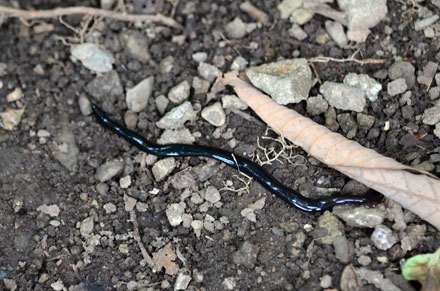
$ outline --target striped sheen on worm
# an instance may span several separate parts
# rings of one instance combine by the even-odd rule
[[[252,177],[268,190],[285,201],[289,204],[305,212],[315,212],[328,210],[336,205],[345,204],[353,204],[376,203],[382,201],[382,196],[377,192],[371,189],[366,194],[357,196],[339,195],[316,200],[305,197],[298,192],[282,184],[269,174],[264,168],[252,161],[236,155],[224,150],[212,147],[199,145],[177,144],[159,145],[146,140],[138,134],[114,122],[107,117],[105,113],[94,104],[92,104],[93,111],[99,123],[104,127],[113,131],[122,137],[130,143],[146,153],[162,157],[183,157],[187,156],[204,157],[215,159],[228,165],[237,168],[242,172]]]

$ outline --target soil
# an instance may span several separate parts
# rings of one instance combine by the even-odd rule
[[[361,268],[358,251],[347,264],[337,259],[332,245],[319,243],[320,229],[316,224],[322,213],[308,214],[290,207],[252,181],[247,192],[221,191],[221,207],[210,207],[207,212],[217,221],[224,216],[230,221],[212,232],[202,229],[199,238],[190,227],[171,226],[166,215],[167,205],[180,202],[182,190],[169,185],[178,172],[209,163],[205,158],[178,158],[176,168],[164,181],[156,182],[151,175],[151,166],[141,167],[139,150],[100,126],[92,115],[82,116],[78,104],[79,95],[85,94],[111,114],[112,118],[122,123],[127,108],[124,93],[110,100],[104,96],[99,100],[89,95],[87,85],[96,77],[80,63],[71,61],[69,47],[62,43],[56,36],[74,36],[73,32],[57,20],[43,20],[54,25],[54,31],[38,34],[17,19],[9,19],[0,28],[0,62],[7,65],[0,90],[0,112],[25,104],[25,114],[14,131],[0,131],[0,287],[5,289],[12,279],[20,290],[58,290],[56,282],[71,290],[129,290],[155,290],[173,288],[178,275],[168,275],[162,270],[154,273],[148,265],[140,265],[143,257],[133,235],[133,225],[125,208],[124,194],[146,204],[147,212],[137,211],[140,237],[149,254],[153,254],[171,242],[174,252],[181,253],[186,262],[176,258],[181,273],[192,277],[187,290],[295,290],[321,290],[323,275],[331,276],[329,288],[340,289],[342,271],[348,264]],[[155,106],[153,97],[164,95],[175,85],[198,75],[196,62],[192,60],[192,53],[206,51],[210,63],[215,56],[224,56],[227,62],[219,68],[226,73],[232,61],[239,54],[255,66],[291,56],[296,49],[304,59],[320,55],[342,58],[349,58],[358,48],[338,49],[332,41],[320,46],[312,40],[324,29],[325,18],[317,15],[303,27],[309,36],[303,43],[288,36],[289,22],[280,18],[276,1],[259,1],[257,7],[269,14],[272,25],[259,28],[221,48],[213,35],[238,15],[246,22],[255,21],[241,10],[237,1],[196,1],[192,21],[183,11],[186,1],[177,1],[174,19],[185,26],[186,39],[182,45],[172,41],[173,36],[181,34],[178,30],[156,24],[138,27],[133,24],[104,19],[99,26],[101,45],[117,56],[116,70],[124,88],[129,88],[151,75],[155,76],[155,90],[147,106],[138,117],[148,124],[137,131],[151,140],[157,140],[163,132],[153,125],[162,117]],[[423,124],[419,116],[432,105],[425,86],[417,84],[412,90],[411,116],[403,118],[400,100],[382,91],[377,102],[368,104],[364,112],[376,117],[373,129],[380,133],[374,138],[368,137],[368,131],[358,130],[353,140],[406,164],[425,162],[440,146],[440,139],[433,134],[434,127]],[[407,1],[388,1],[388,16],[373,28],[367,41],[359,46],[361,58],[378,58],[376,51],[382,48],[385,37],[395,48],[394,54],[385,50],[385,64],[314,63],[320,80],[341,82],[348,72],[364,73],[373,76],[378,70],[388,69],[397,55],[408,61],[420,72],[428,61],[440,62],[439,41],[413,29],[416,13]],[[371,263],[365,267],[379,272],[403,290],[416,290],[421,286],[407,283],[400,274],[400,262],[416,254],[434,252],[440,245],[440,232],[414,215],[406,223],[426,226],[426,232],[415,248],[404,253],[399,242],[387,251],[378,250],[370,239],[373,229],[352,227],[344,224],[345,236],[354,249],[371,246]],[[343,189],[350,179],[311,158],[298,147],[292,153],[302,156],[297,163],[276,163],[265,167],[278,179],[312,197],[317,197],[318,178],[324,177],[319,187]],[[228,110],[225,131],[230,128],[239,145],[233,150],[239,154],[256,149],[257,137],[264,136],[266,128]],[[122,31],[139,31],[147,37],[147,31],[154,31],[154,38],[148,38],[151,61],[126,67],[134,61],[123,49],[113,47],[112,43]],[[69,171],[54,156],[58,138],[65,128],[72,132],[78,149],[77,166]],[[215,174],[206,181],[196,180],[190,191],[203,193],[209,185],[222,190],[224,181],[231,180],[236,188],[243,187],[234,169],[215,163]],[[198,115],[197,119],[185,124],[192,133],[199,132],[195,142],[231,150],[228,140],[214,136],[215,128]],[[123,157],[125,165],[123,173],[102,184],[95,177],[96,169],[106,160]],[[91,248],[79,231],[82,221],[91,216],[99,242]],[[263,197],[267,198],[263,209],[256,211],[256,223],[240,215],[243,209]],[[78,1],[35,1],[26,2],[25,8],[48,9]],[[211,99],[191,93],[189,101],[206,107],[232,91],[227,89]],[[174,69],[164,77],[158,73],[159,62],[170,55],[176,59]],[[25,97],[14,103],[7,103],[5,96],[18,87],[22,89]],[[43,204],[59,206],[59,215],[52,217],[36,209]],[[204,216],[195,203],[187,202],[186,213],[201,220]],[[291,107],[325,125],[325,115],[313,116],[307,114],[304,102]],[[252,244],[249,256],[239,263],[234,259],[247,242]],[[170,15],[173,6],[168,2],[155,1],[163,14]],[[126,189],[119,186],[119,178],[130,174],[132,185]],[[65,17],[72,26],[80,26],[81,17]],[[293,248],[297,233],[304,233],[304,241]],[[102,206],[109,203],[116,205],[116,211],[109,213]],[[364,280],[362,290],[380,290]],[[50,137],[39,137],[35,134],[42,129],[49,131]],[[406,143],[409,132],[422,138]],[[421,4],[438,13],[438,8],[426,1]],[[82,5],[97,6],[97,1],[81,1]],[[42,66],[44,74],[33,73],[36,65]],[[250,42],[258,43],[259,50],[249,50]],[[391,131],[382,130],[386,121],[391,121]],[[309,94],[316,97],[319,87],[318,83]],[[264,141],[263,145],[279,147],[274,141]],[[392,229],[393,222],[390,218],[382,223]],[[385,89],[390,79],[379,80]],[[387,36],[386,26],[395,31]],[[439,172],[440,164],[434,162],[435,171]],[[151,194],[153,189],[160,189],[159,195]],[[424,53],[414,54],[421,46]],[[355,121],[357,113],[350,113]]]

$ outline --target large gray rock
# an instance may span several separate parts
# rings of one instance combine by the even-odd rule
[[[246,71],[246,74],[254,86],[262,90],[268,94],[278,103],[284,105],[291,103],[297,103],[307,98],[312,85],[312,73],[306,59],[292,59],[290,60],[284,60],[251,68]]]
[[[320,88],[320,93],[323,95],[330,105],[338,109],[346,110],[350,110],[358,112],[362,111],[366,104],[365,96],[363,90],[359,88],[350,86],[344,84],[326,81]]]

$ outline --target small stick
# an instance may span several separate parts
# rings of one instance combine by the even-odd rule
[[[245,1],[240,5],[240,9],[245,12],[258,21],[265,25],[269,25],[269,19],[267,14],[257,8],[251,3],[249,1]]]
[[[312,63],[327,63],[330,61],[343,63],[344,62],[354,62],[362,65],[367,64],[383,64],[387,62],[387,59],[373,59],[371,58],[359,60],[352,57],[344,59],[338,59],[330,57],[315,57],[313,58],[309,58],[308,61]]]
[[[62,8],[58,8],[50,10],[35,10],[31,11],[25,10],[2,6],[0,6],[0,14],[3,13],[12,17],[17,17],[25,19],[50,18],[56,18],[60,16],[76,14],[105,17],[122,21],[134,22],[138,21],[153,22],[157,22],[182,30],[184,27],[173,19],[158,13],[154,15],[139,14],[139,15],[123,13],[95,8],[82,6]]]
[[[136,241],[137,242],[140,249],[145,262],[151,267],[153,273],[157,272],[154,262],[144,246],[140,237],[139,233],[138,224],[135,211],[131,209],[130,214],[130,221],[132,222],[133,226],[133,236]]]

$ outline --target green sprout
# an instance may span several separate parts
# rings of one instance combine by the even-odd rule
[[[407,280],[416,280],[420,282],[422,286],[422,291],[433,291],[440,290],[440,247],[435,253],[418,255],[414,256],[407,260],[402,269],[402,273],[403,277]]]

